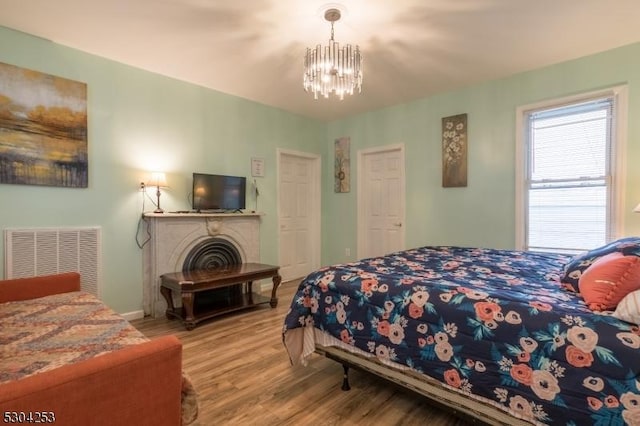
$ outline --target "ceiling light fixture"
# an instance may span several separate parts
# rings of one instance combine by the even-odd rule
[[[315,100],[321,95],[327,98],[331,92],[344,99],[345,94],[352,95],[355,89],[360,93],[363,79],[362,68],[362,56],[358,46],[352,47],[349,43],[342,48],[334,40],[334,23],[341,18],[341,11],[335,8],[326,9],[324,16],[325,20],[331,23],[331,36],[328,46],[317,45],[314,49],[307,48],[304,60],[304,75],[303,84],[306,92],[313,92]]]

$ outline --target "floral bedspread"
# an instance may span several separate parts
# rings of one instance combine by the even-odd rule
[[[311,274],[301,282],[285,321],[282,336],[302,327],[313,326],[346,343],[385,360],[405,365],[440,381],[450,389],[479,398],[517,417],[536,423],[563,425],[622,424],[640,425],[640,327],[589,310],[578,295],[563,290],[559,282],[562,267],[570,258],[566,255],[473,248],[445,247],[423,247],[386,256],[324,268]]]
[[[139,344],[149,340],[126,320],[108,307],[93,295],[82,292],[70,292],[16,302],[0,303],[0,384],[16,380],[91,358],[129,346]],[[197,415],[197,394],[188,377],[183,373],[182,387],[183,425],[193,421]]]

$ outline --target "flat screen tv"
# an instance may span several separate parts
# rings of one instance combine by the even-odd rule
[[[246,178],[244,177],[219,175],[198,173],[193,173],[193,190],[192,195],[193,201],[192,206],[195,211],[209,210],[218,210],[233,211],[245,208]]]

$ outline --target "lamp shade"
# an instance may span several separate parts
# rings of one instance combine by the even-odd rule
[[[633,210],[633,212],[640,213],[640,204],[638,204]]]
[[[147,184],[149,186],[164,187],[168,187],[167,183],[166,176],[164,172],[152,172],[151,175],[150,179]]]

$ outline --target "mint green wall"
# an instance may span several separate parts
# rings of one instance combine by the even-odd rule
[[[170,188],[162,194],[161,205],[167,210],[188,209],[192,171],[250,176],[250,157],[265,158],[265,177],[257,179],[260,192],[258,209],[264,213],[261,228],[261,261],[277,264],[276,149],[280,148],[321,154],[326,162],[325,124],[252,102],[147,72],[72,49],[41,39],[0,27],[0,61],[86,83],[88,87],[89,188],[83,189],[59,188],[0,184],[0,229],[20,227],[102,226],[104,300],[118,312],[140,311],[142,304],[142,253],[135,243],[135,234],[142,207],[142,194],[137,191],[139,182],[146,179],[150,170],[166,171]],[[255,208],[255,198],[247,196],[247,209]],[[0,258],[4,258],[4,247],[0,244]],[[0,276],[4,276],[4,265],[0,265]],[[151,204],[147,201],[145,210],[151,210]]]
[[[141,310],[142,259],[134,239],[142,204],[137,185],[152,170],[166,170],[171,188],[162,194],[162,205],[166,210],[187,209],[192,171],[250,176],[250,157],[264,157],[266,177],[257,179],[261,194],[258,209],[266,213],[262,220],[261,261],[277,263],[276,148],[321,154],[323,163],[322,264],[356,259],[356,220],[357,150],[402,142],[406,148],[407,210],[407,248],[431,243],[510,248],[514,246],[515,109],[520,105],[628,82],[629,91],[628,160],[625,197],[625,234],[640,234],[640,216],[630,211],[640,200],[640,173],[633,160],[640,158],[640,98],[640,43],[542,69],[326,124],[252,102],[134,68],[0,27],[0,61],[87,83],[89,124],[89,189],[72,189],[0,184],[0,227],[102,226],[104,300],[120,313]],[[442,117],[467,112],[469,131],[469,185],[465,188],[441,188],[440,122]],[[352,192],[344,194],[333,193],[333,139],[343,136],[351,136]],[[247,197],[247,208],[254,208],[254,198]],[[345,248],[350,248],[353,256],[345,257]],[[0,259],[5,255],[0,244]]]
[[[344,136],[351,136],[352,180],[352,193],[336,195],[331,187],[326,187],[324,195],[324,229],[328,230],[323,241],[323,263],[332,263],[355,259],[357,194],[357,150],[398,143],[404,143],[406,151],[406,247],[443,244],[511,248],[515,247],[515,123],[517,107],[535,102],[627,83],[629,90],[629,107],[626,186],[623,210],[625,214],[625,235],[640,234],[640,215],[630,212],[640,200],[640,170],[636,165],[640,157],[640,81],[640,44],[634,44],[599,54],[424,99],[411,103],[363,114],[329,124],[327,142],[330,150],[334,139]],[[461,113],[468,113],[469,148],[468,188],[441,188],[441,149],[440,142],[441,118]],[[344,256],[345,248],[351,248],[351,259]],[[332,164],[330,160],[325,165],[330,177]]]

